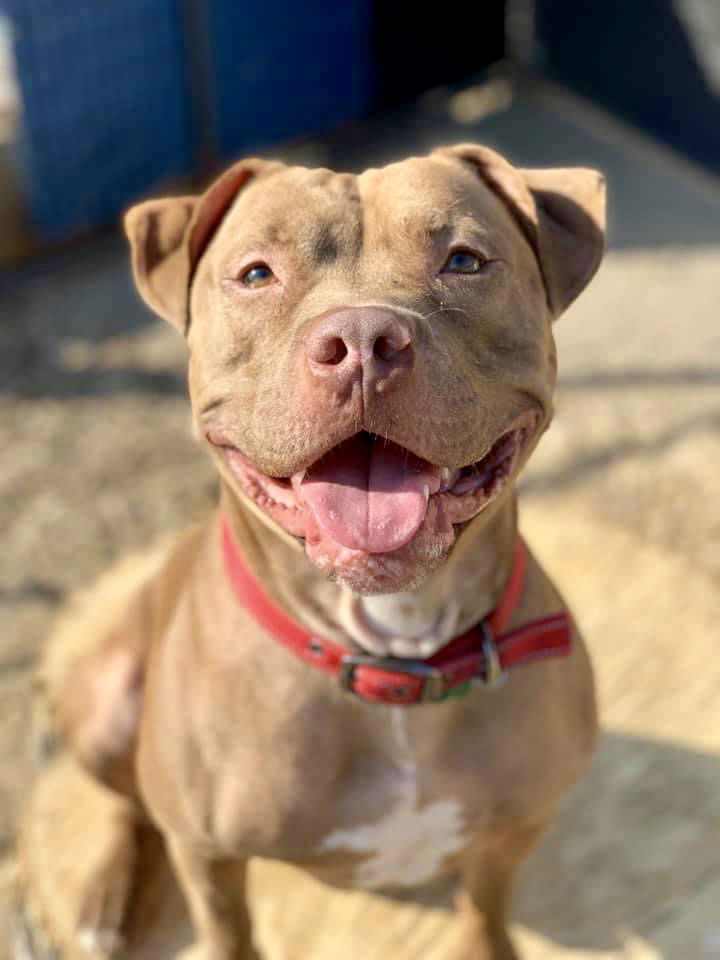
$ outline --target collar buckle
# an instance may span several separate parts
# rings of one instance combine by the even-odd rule
[[[369,666],[398,674],[398,688],[402,686],[402,677],[408,675],[421,678],[421,689],[418,703],[439,702],[444,698],[446,691],[445,679],[441,670],[420,661],[410,659],[406,660],[392,657],[377,657],[370,655],[345,655],[341,660],[338,680],[342,689],[362,699],[366,698],[356,692],[354,685],[356,668],[360,666]]]

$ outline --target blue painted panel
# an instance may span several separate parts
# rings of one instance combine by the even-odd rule
[[[210,28],[214,54],[214,76],[220,144],[223,152],[231,155],[275,140],[325,130],[367,109],[372,91],[371,64],[371,26],[372,4],[366,0],[304,0],[279,0],[269,5],[213,0],[210,9]]]
[[[180,22],[172,0],[15,0],[7,8],[14,26],[17,66],[24,106],[24,155],[32,214],[39,230],[51,236],[114,220],[122,208],[162,178],[188,171],[191,167],[190,142],[184,84]]]
[[[228,160],[240,151],[328,128],[368,108],[371,90],[371,5],[365,0],[347,0],[333,5],[322,0],[281,0],[265,10],[244,0],[199,0],[196,8],[174,0],[5,0],[4,6],[13,22],[18,73],[24,106],[23,152],[32,216],[39,231],[50,238],[115,220],[123,208],[166,178],[191,173],[207,146],[217,158]],[[207,131],[207,96],[219,143],[202,143]],[[197,25],[207,26],[208,36],[197,35]]]

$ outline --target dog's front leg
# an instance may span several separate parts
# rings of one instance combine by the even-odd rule
[[[259,960],[259,956],[252,944],[250,920],[246,900],[246,861],[208,858],[184,841],[172,835],[168,840],[168,849],[189,909],[196,939],[195,944],[182,952],[176,960]]]
[[[513,883],[516,871],[545,830],[546,824],[513,823],[498,827],[482,838],[469,851],[463,870],[464,885],[458,897],[459,914],[464,927],[462,948],[457,960],[520,960],[508,933],[508,915]]]

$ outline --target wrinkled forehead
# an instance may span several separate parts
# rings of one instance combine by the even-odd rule
[[[319,247],[328,243],[327,237],[322,237],[326,226],[343,227],[356,223],[360,218],[360,198],[357,187],[357,178],[351,174],[335,173],[326,169],[285,168],[268,176],[261,175],[252,180],[238,197],[223,224],[223,235],[230,233],[257,247],[296,245],[307,245],[313,241]]]
[[[219,236],[249,251],[290,247],[313,261],[328,262],[392,243],[395,235],[420,244],[459,236],[496,238],[500,243],[516,233],[516,226],[501,200],[470,170],[442,159],[418,158],[396,163],[356,175],[323,169],[287,168],[252,181],[239,196],[223,223]]]

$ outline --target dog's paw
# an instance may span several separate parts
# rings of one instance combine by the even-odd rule
[[[90,957],[114,957],[118,955],[124,946],[124,941],[122,936],[118,931],[110,929],[95,929],[88,927],[78,929],[76,936],[76,944],[80,951]]]
[[[90,957],[116,957],[124,947],[123,927],[134,881],[135,849],[134,831],[129,828],[119,830],[112,848],[99,867],[90,875],[83,895],[76,928],[76,946]]]

